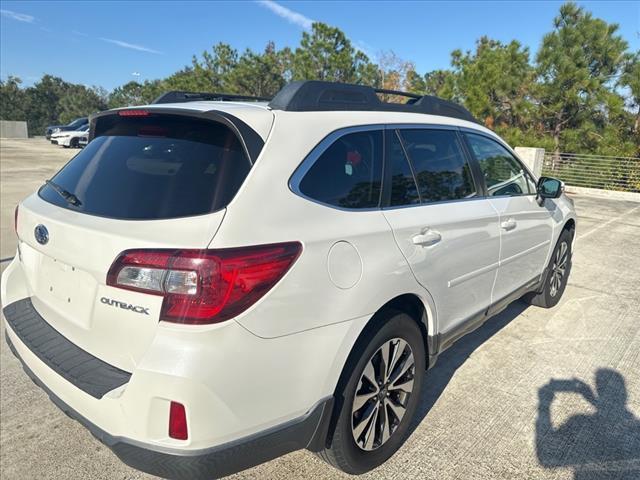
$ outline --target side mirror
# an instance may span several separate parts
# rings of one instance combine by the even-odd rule
[[[540,177],[537,184],[537,194],[540,199],[551,198],[556,198],[560,197],[564,190],[564,186],[563,182],[557,179],[550,177]]]

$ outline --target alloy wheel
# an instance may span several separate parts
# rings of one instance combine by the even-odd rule
[[[409,398],[413,391],[415,368],[415,363],[412,349],[407,342],[399,338],[394,338],[385,342],[366,363],[358,383],[352,406],[352,434],[357,445],[362,449],[368,451],[375,450],[387,442],[397,429],[406,412]]]
[[[551,271],[550,282],[550,292],[551,297],[555,297],[561,288],[566,274],[568,263],[568,245],[566,241],[563,241],[559,246],[559,247],[556,251]]]

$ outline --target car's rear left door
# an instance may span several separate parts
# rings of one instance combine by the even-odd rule
[[[386,178],[384,215],[391,226],[397,243],[418,281],[433,297],[437,312],[438,333],[444,334],[444,338],[452,338],[474,320],[481,320],[491,301],[491,294],[499,257],[499,236],[498,217],[495,210],[475,184],[473,170],[465,153],[461,137],[455,128],[423,127],[389,128],[387,136]]]

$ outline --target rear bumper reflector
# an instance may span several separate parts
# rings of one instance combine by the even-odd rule
[[[127,383],[132,375],[99,359],[72,343],[47,323],[41,315],[34,308],[30,298],[25,298],[4,307],[3,312],[8,324],[18,337],[29,349],[34,354],[51,369],[81,390],[94,397],[100,399],[108,392]]]

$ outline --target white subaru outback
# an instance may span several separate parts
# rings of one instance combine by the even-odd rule
[[[352,474],[364,473],[386,461],[406,439],[427,371],[448,346],[520,297],[542,307],[553,307],[563,294],[570,270],[576,216],[559,180],[534,177],[501,138],[478,124],[465,108],[436,98],[410,95],[406,104],[386,103],[370,87],[308,81],[288,84],[269,103],[239,96],[169,92],[148,106],[106,111],[92,117],[89,145],[16,209],[17,255],[2,276],[2,300],[8,343],[28,374],[64,412],[80,422],[130,466],[164,477],[189,480],[227,475],[298,449],[311,449],[335,467]]]

